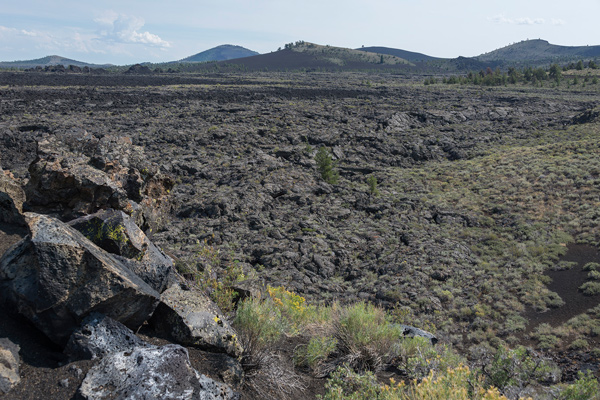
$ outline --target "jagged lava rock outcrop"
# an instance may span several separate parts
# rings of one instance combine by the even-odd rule
[[[191,367],[187,350],[179,345],[166,345],[164,346],[136,347],[129,350],[112,353],[106,356],[95,366],[89,371],[80,388],[79,392],[86,400],[123,399],[167,399],[232,400],[240,398],[230,388],[198,373]]]
[[[26,212],[29,235],[9,249],[0,260],[0,304],[24,316],[56,343],[64,345],[73,331],[85,316],[94,311],[101,312],[134,329],[138,327],[151,316],[159,300],[159,294],[122,263],[92,243],[79,232],[54,218]]]
[[[122,324],[103,314],[94,312],[83,320],[80,327],[75,330],[71,336],[64,350],[71,360],[99,359],[111,353],[119,351],[125,351],[137,347],[151,346],[139,338],[129,329]]]
[[[79,231],[90,240],[106,251],[113,254],[130,269],[147,283],[155,290],[160,293],[166,289],[170,280],[174,279],[175,268],[173,260],[152,243],[144,233],[135,223],[133,218],[121,211],[108,209],[68,222],[68,224]]]
[[[178,343],[189,346],[194,346],[206,350],[216,352],[224,352],[235,357],[241,356],[242,348],[238,341],[236,333],[226,320],[215,303],[200,291],[182,282],[171,286],[161,294],[161,301],[149,322],[159,331],[163,332]]]
[[[25,225],[22,215],[23,209],[23,204],[26,198],[23,190],[19,184],[10,176],[10,172],[0,169],[0,222],[5,222],[10,224]]]
[[[72,130],[60,136],[47,135],[37,142],[37,158],[29,167],[30,179],[26,187],[27,202],[33,211],[46,213],[51,212],[58,214],[65,221],[96,212],[100,209],[108,207],[124,211],[133,216],[136,222],[144,231],[157,229],[165,223],[169,207],[167,197],[174,184],[170,177],[161,173],[156,165],[149,162],[141,147],[132,145],[131,138],[104,136],[99,138],[81,130]]]
[[[81,326],[73,333],[65,350],[72,360],[83,359],[99,359],[101,360],[88,372],[78,392],[86,399],[183,399],[204,399],[225,400],[234,399],[238,397],[230,388],[198,373],[191,365],[187,350],[178,345],[155,346],[141,340],[128,328],[103,314],[93,313],[82,322]]]

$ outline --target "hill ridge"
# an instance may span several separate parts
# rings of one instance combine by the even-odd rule
[[[111,64],[94,64],[67,58],[59,55],[50,55],[36,59],[27,60],[5,61],[0,61],[0,67],[11,68],[34,68],[38,66],[42,67],[58,65],[62,65],[66,67],[70,65],[85,67],[85,66],[95,68],[111,66]]]
[[[238,45],[224,44],[212,48],[177,61],[175,62],[199,62],[218,61],[222,61],[259,55],[259,53]]]
[[[580,58],[593,58],[600,57],[600,45],[592,46],[565,46],[552,44],[545,40],[541,39],[531,39],[511,44],[507,46],[473,57],[480,61],[501,61],[506,63],[530,61],[534,62],[551,61],[565,61]]]

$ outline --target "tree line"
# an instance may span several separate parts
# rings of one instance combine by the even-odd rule
[[[455,76],[445,77],[441,79],[441,83],[448,84],[469,84],[487,86],[500,86],[519,83],[530,84],[537,84],[546,81],[550,81],[560,85],[563,78],[562,72],[569,70],[598,69],[598,65],[593,61],[588,62],[586,67],[581,60],[576,63],[571,63],[562,67],[557,64],[552,64],[549,68],[545,69],[540,67],[535,68],[529,67],[518,69],[514,67],[509,67],[506,71],[502,71],[498,68],[493,71],[489,66],[487,69],[476,72],[471,71],[465,76]],[[438,79],[433,77],[429,77],[424,80],[425,85],[439,83]],[[585,81],[591,80],[591,84],[598,84],[598,79],[597,75],[592,77],[584,77]],[[574,85],[578,83],[579,78],[576,75],[573,80]]]

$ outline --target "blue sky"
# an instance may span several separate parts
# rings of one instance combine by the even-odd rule
[[[600,10],[600,0],[544,1],[504,0],[500,2],[483,1],[385,0],[305,0],[301,2],[284,0],[211,0],[173,0],[169,2],[150,0],[101,0],[93,2],[66,0],[0,0],[0,61],[34,59],[53,54],[95,63],[129,64],[146,61],[157,62],[178,60],[221,44],[237,44],[262,53],[273,51],[287,43],[299,40],[344,47],[385,46],[420,52],[440,57],[474,56],[526,39],[541,38],[560,45],[600,45],[600,32],[597,27]]]

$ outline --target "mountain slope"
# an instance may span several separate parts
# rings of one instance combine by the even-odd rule
[[[180,60],[179,62],[196,62],[219,61],[248,57],[258,55],[259,53],[240,46],[227,44],[225,45],[221,45],[210,49]]]
[[[206,70],[223,71],[300,71],[313,70],[318,71],[363,70],[398,70],[407,71],[415,69],[415,65],[406,60],[392,55],[378,54],[338,47],[321,45],[304,42],[298,42],[284,46],[285,49],[265,54],[213,63],[205,63],[193,65],[181,63],[177,69],[184,71],[202,71]]]
[[[409,61],[398,56],[384,53],[378,54],[378,53],[331,46],[326,46],[305,42],[298,42],[288,48],[295,52],[310,54],[319,59],[322,59],[341,66],[354,62],[370,64],[393,65],[412,65]]]
[[[55,65],[62,65],[66,67],[72,65],[83,67],[87,66],[96,68],[109,66],[109,64],[101,65],[88,63],[71,59],[56,55],[51,55],[42,58],[30,60],[0,62],[0,67],[5,68],[34,68],[38,66],[43,67]]]
[[[435,60],[441,59],[440,58],[429,56],[421,53],[408,51],[400,49],[376,46],[369,47],[364,47],[356,49],[356,50],[374,53],[392,55],[406,60],[412,62]]]
[[[475,57],[478,61],[501,61],[505,63],[530,61],[535,62],[568,61],[574,59],[583,59],[600,57],[600,46],[566,46],[554,45],[544,40],[537,39],[535,40],[528,40],[513,44]]]

